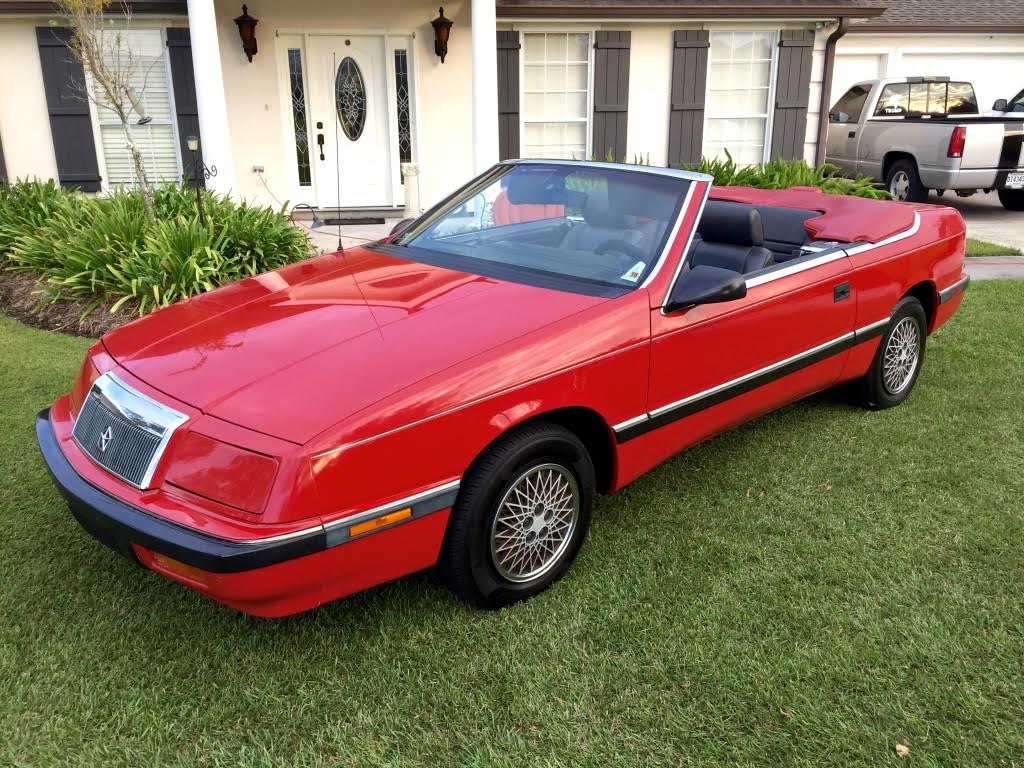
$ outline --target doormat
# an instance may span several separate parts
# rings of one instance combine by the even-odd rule
[[[385,219],[382,217],[367,216],[367,217],[326,218],[322,220],[325,226],[365,225],[376,224],[385,224]]]

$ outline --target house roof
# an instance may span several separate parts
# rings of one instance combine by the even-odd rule
[[[108,10],[109,14],[119,14],[126,5],[133,14],[187,15],[187,0],[124,0],[120,2],[112,2]],[[47,14],[60,12],[54,0],[0,0],[0,14],[27,13],[34,13]]]
[[[869,32],[995,33],[1024,32],[1024,0],[981,0],[971,3],[960,0],[884,0],[885,8],[883,14],[867,19],[857,20],[851,25],[850,33]]]
[[[588,17],[637,18],[807,18],[837,18],[841,16],[856,18],[878,16],[885,6],[875,0],[497,0],[497,16],[501,18],[552,17],[567,18]]]

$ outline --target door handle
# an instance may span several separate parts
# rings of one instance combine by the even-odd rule
[[[319,157],[321,161],[325,160],[324,149],[324,133],[317,133],[317,142],[319,149]]]
[[[852,130],[848,132],[848,138],[855,138],[856,134],[856,130]]]
[[[834,302],[838,302],[849,298],[851,293],[850,283],[847,281],[835,286],[833,291],[834,297]]]

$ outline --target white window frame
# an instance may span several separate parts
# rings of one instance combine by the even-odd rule
[[[593,149],[594,53],[595,31],[593,27],[584,27],[580,26],[568,27],[545,26],[515,29],[520,33],[519,80],[519,154],[523,158],[526,141],[526,125],[530,123],[570,122],[585,122],[585,157],[579,160],[591,160]],[[588,42],[586,105],[586,115],[584,121],[574,119],[552,120],[527,120],[525,116],[526,89],[525,70],[526,65],[525,46],[525,37],[528,34],[588,34]]]
[[[768,89],[766,105],[767,115],[749,113],[730,115],[720,118],[716,117],[711,119],[765,119],[765,132],[761,162],[770,162],[771,141],[773,134],[779,47],[780,29],[767,29],[759,27],[728,26],[730,27],[704,27],[711,34],[722,32],[767,32],[772,34]],[[713,61],[709,46],[708,53],[708,69],[705,86],[702,134],[702,156],[704,156],[704,144],[707,139],[708,109]]]
[[[171,125],[175,158],[177,165],[177,177],[175,182],[179,184],[183,182],[183,162],[177,117],[178,115],[167,38],[167,23],[156,25],[158,21],[154,20],[145,26],[123,25],[123,29],[138,31],[159,31],[163,52],[164,68],[168,86],[170,114],[170,121],[161,121],[154,119],[151,124],[158,125]],[[93,141],[98,167],[100,171],[100,191],[104,193],[111,191],[116,186],[111,184],[108,172],[101,131],[101,126],[121,125],[120,119],[114,118],[100,119],[98,106],[91,97],[86,99],[89,106],[90,122],[93,133]],[[86,87],[91,91],[94,85],[91,75],[85,70]],[[151,183],[169,183],[150,178]]]
[[[317,164],[315,160],[316,145],[313,139],[314,133],[311,112],[309,82],[309,64],[307,54],[307,35],[296,33],[279,33],[275,39],[275,50],[280,98],[280,117],[282,129],[282,149],[286,171],[289,194],[286,198],[294,204],[316,205]],[[289,49],[299,49],[302,66],[305,113],[310,166],[310,186],[300,186],[298,174],[298,158],[296,149],[288,55]]]

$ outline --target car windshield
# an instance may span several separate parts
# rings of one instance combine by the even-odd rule
[[[391,243],[424,250],[414,259],[431,261],[431,254],[445,257],[438,262],[443,266],[535,284],[593,293],[594,286],[604,286],[620,293],[640,285],[657,263],[690,185],[689,179],[666,174],[579,163],[523,163],[497,166],[422,218]]]

